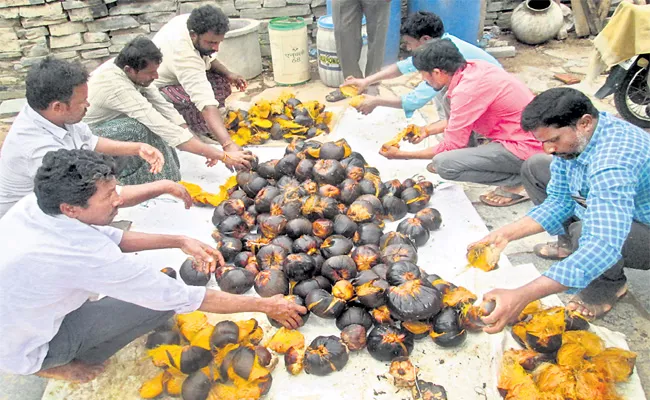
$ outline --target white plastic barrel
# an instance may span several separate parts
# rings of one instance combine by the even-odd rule
[[[308,45],[308,36],[306,24],[303,18],[297,17],[281,17],[270,20],[268,27],[274,77],[275,82],[281,85],[295,85],[303,83],[310,79]]]
[[[323,83],[330,87],[338,87],[343,83],[344,79],[336,49],[333,20],[331,15],[319,17],[318,23],[317,40],[318,62],[318,69],[320,78]],[[367,50],[368,46],[365,16],[362,21],[362,48],[359,63],[361,71],[365,71],[367,59]]]

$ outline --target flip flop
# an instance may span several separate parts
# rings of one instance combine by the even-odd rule
[[[594,315],[582,315],[587,319],[591,321],[602,317],[613,309],[613,305],[628,294],[628,287],[625,283],[615,291],[610,287],[605,290],[602,289],[609,285],[600,281],[595,281],[577,295],[572,298],[567,306],[572,303],[587,310]],[[574,310],[579,313],[578,306]]]
[[[500,188],[496,188],[491,194],[496,195],[500,197],[510,199],[511,201],[504,203],[499,203],[489,199],[487,195],[483,195],[479,196],[480,201],[485,204],[489,206],[496,207],[507,207],[521,203],[530,200],[529,195],[523,195],[515,193],[506,192]]]
[[[346,98],[346,96],[338,89],[336,89],[328,94],[325,98],[328,102],[337,102],[342,100]]]
[[[539,257],[544,259],[558,261],[563,259],[569,256],[572,252],[571,248],[565,245],[561,245],[557,240],[556,242],[552,242],[542,243],[535,245],[533,249],[534,254]],[[564,250],[567,253],[566,256],[560,256],[560,248]]]

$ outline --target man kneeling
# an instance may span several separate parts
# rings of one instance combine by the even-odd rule
[[[133,340],[163,324],[175,313],[186,313],[197,310],[215,313],[263,312],[288,327],[297,327],[302,322],[299,314],[307,311],[279,297],[264,298],[235,295],[202,287],[188,286],[150,267],[139,264],[123,253],[155,249],[176,248],[193,257],[203,271],[212,271],[224,261],[218,251],[199,241],[183,236],[125,232],[108,226],[116,215],[122,200],[116,191],[115,166],[110,158],[89,150],[61,150],[46,154],[35,178],[35,193],[23,198],[0,221],[0,331],[4,342],[0,350],[0,370],[17,374],[36,374],[43,377],[82,382],[90,380],[103,371],[103,362]],[[98,301],[88,301],[98,293],[108,296]]]

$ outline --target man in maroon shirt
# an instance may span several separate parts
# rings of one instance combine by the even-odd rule
[[[444,38],[429,43],[417,51],[414,57],[414,65],[421,73],[424,80],[436,90],[447,90],[446,96],[450,110],[442,141],[435,146],[419,151],[403,151],[395,147],[383,148],[379,153],[390,159],[432,159],[432,163],[427,166],[428,171],[439,174],[445,180],[471,182],[497,186],[496,190],[481,196],[481,201],[487,205],[501,207],[516,204],[529,199],[522,185],[520,170],[524,161],[534,154],[543,152],[541,143],[530,133],[521,129],[521,115],[524,108],[534,97],[531,91],[514,76],[491,64],[480,60],[466,61],[452,42]],[[472,131],[490,140],[488,144],[475,147],[467,147]],[[424,135],[412,140],[417,144],[424,139]]]

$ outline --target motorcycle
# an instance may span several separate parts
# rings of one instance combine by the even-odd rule
[[[619,114],[626,120],[642,128],[650,128],[650,54],[642,54],[612,67],[604,85],[596,92],[595,97],[601,99],[614,94],[614,103]]]

